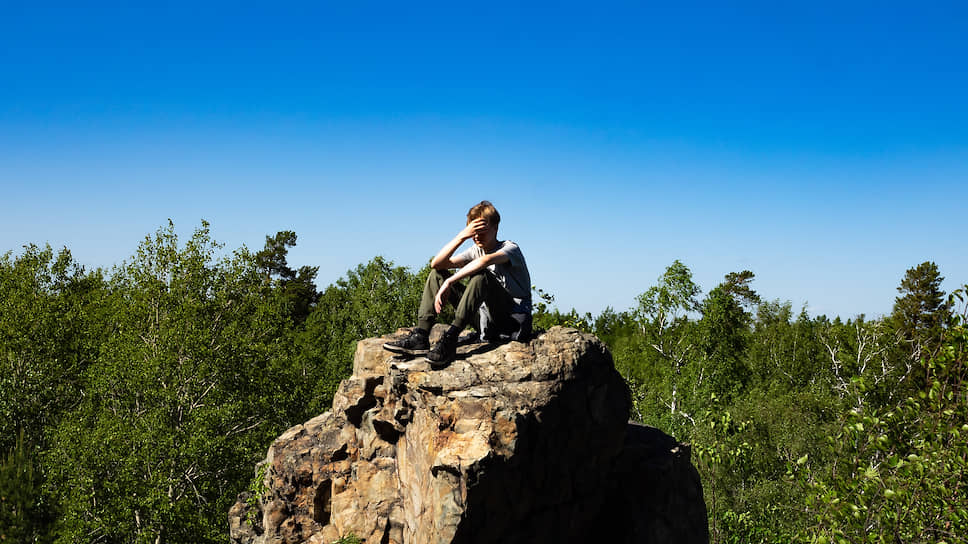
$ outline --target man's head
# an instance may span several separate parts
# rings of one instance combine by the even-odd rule
[[[492,226],[497,227],[500,221],[500,215],[491,202],[484,200],[470,209],[467,214],[467,222],[468,224],[479,218],[483,218]]]
[[[497,242],[497,235],[498,225],[500,221],[500,215],[491,202],[487,201],[483,201],[469,209],[467,216],[467,225],[478,219],[483,219],[486,223],[486,228],[475,233],[473,237],[475,244],[488,251],[494,248]]]

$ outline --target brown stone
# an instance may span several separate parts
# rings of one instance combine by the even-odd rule
[[[424,361],[396,362],[381,348],[387,337],[359,341],[352,376],[341,383],[330,411],[285,432],[271,445],[265,462],[265,491],[259,501],[244,493],[229,513],[230,539],[238,544],[330,543],[351,533],[371,544],[518,543],[577,543],[593,538],[610,542],[708,542],[705,507],[698,475],[689,460],[689,448],[657,430],[628,423],[629,392],[604,346],[592,336],[557,326],[527,343],[461,345],[457,359],[444,370],[432,371]]]

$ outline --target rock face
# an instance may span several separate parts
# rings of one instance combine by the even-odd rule
[[[519,543],[579,543],[592,539],[616,543],[708,543],[706,512],[698,475],[689,460],[689,448],[657,430],[628,423],[629,393],[603,345],[593,336],[557,326],[528,343],[513,342],[502,345],[475,344],[459,347],[457,360],[444,370],[433,371],[420,359],[404,363],[394,362],[381,346],[390,336],[359,341],[352,376],[340,384],[332,410],[287,431],[274,442],[257,470],[264,486],[256,496],[244,492],[229,513],[231,541],[238,544],[329,544],[351,533],[368,544]]]

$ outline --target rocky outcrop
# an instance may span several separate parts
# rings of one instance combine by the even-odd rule
[[[350,533],[371,544],[516,543],[578,543],[591,538],[616,543],[708,543],[706,514],[698,475],[689,460],[689,448],[657,430],[628,423],[629,392],[604,346],[592,335],[555,327],[528,343],[474,344],[460,347],[457,360],[444,370],[432,371],[423,361],[396,362],[381,347],[388,337],[359,341],[352,376],[340,384],[332,410],[287,431],[274,442],[257,470],[263,486],[256,494],[243,493],[229,514],[231,540],[239,544],[329,544]]]

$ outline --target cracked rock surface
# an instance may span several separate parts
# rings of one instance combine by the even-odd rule
[[[341,383],[330,411],[285,432],[273,442],[257,473],[265,475],[262,494],[243,493],[229,513],[230,539],[237,544],[329,544],[350,533],[371,544],[476,543],[577,543],[593,538],[610,542],[708,542],[706,513],[699,478],[689,459],[689,448],[658,430],[628,423],[629,401],[627,385],[613,367],[610,354],[594,336],[557,326],[527,343],[461,345],[456,361],[443,370],[432,371],[422,358],[397,363],[381,346],[393,335],[359,341],[352,376]],[[439,337],[443,326],[436,327],[431,337]]]

